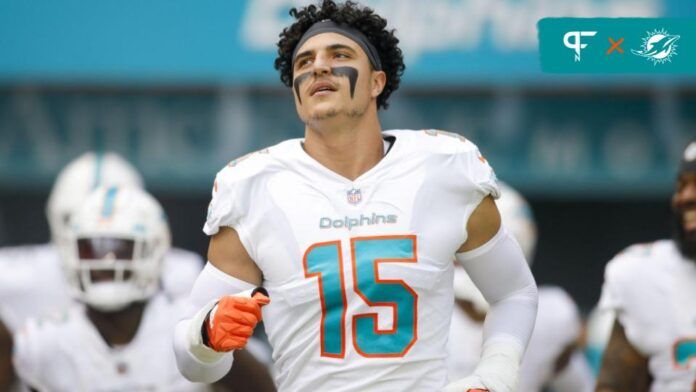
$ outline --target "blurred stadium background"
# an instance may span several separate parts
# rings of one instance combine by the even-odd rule
[[[145,174],[148,188],[161,200],[171,220],[175,245],[205,254],[208,240],[201,231],[214,174],[233,158],[285,139],[302,136],[303,128],[296,116],[290,91],[282,86],[273,65],[277,35],[289,21],[288,9],[309,1],[269,0],[104,1],[56,0],[37,2],[2,0],[0,4],[0,246],[44,242],[49,236],[43,209],[54,177],[63,164],[89,149],[116,151],[130,160]],[[696,16],[696,3],[688,0],[364,0],[389,19],[402,42],[407,68],[400,91],[394,95],[390,109],[382,114],[384,128],[435,128],[459,132],[478,144],[501,178],[520,190],[530,200],[539,228],[540,240],[533,269],[539,283],[560,284],[572,294],[585,312],[598,300],[604,264],[628,244],[670,236],[670,198],[678,157],[687,140],[696,138],[696,75],[542,75],[538,61],[536,21],[545,16],[662,17]]]

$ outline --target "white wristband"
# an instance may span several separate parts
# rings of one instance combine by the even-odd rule
[[[201,332],[207,316],[217,304],[219,300],[213,300],[198,311],[194,317],[189,321],[187,338],[189,352],[199,361],[205,363],[213,363],[219,361],[227,352],[218,352],[207,346],[203,342]]]
[[[200,309],[190,321],[187,334],[189,351],[200,361],[206,363],[211,363],[219,361],[227,352],[220,352],[216,351],[204,344],[201,333],[203,326],[209,314],[213,317],[219,300],[213,300]],[[237,297],[251,298],[258,289],[254,288],[233,295]]]
[[[174,340],[174,349],[179,370],[189,381],[211,383],[223,378],[229,371],[233,362],[233,356],[231,352],[222,353],[217,352],[203,344],[201,333],[201,329],[209,312],[214,308],[218,300],[223,296],[233,294],[233,295],[250,297],[255,289],[253,285],[230,276],[208,263],[199,276],[190,294],[189,305],[182,319],[176,326]]]
[[[512,341],[496,341],[484,344],[481,359],[473,373],[480,378],[486,387],[492,391],[501,392],[513,392],[517,391],[518,377],[519,369],[524,349],[519,343]]]

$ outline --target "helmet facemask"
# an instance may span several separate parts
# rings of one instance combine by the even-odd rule
[[[150,297],[158,290],[162,263],[165,254],[169,248],[169,232],[161,209],[151,197],[142,191],[134,189],[118,191],[118,195],[114,196],[116,188],[96,190],[97,196],[89,198],[85,207],[78,212],[72,224],[71,236],[66,242],[64,261],[66,275],[74,296],[91,307],[106,312],[121,310],[133,302],[144,301]],[[115,205],[113,216],[104,219],[96,209],[102,208],[102,204],[94,202],[94,197],[99,202],[112,198]]]
[[[151,245],[144,239],[105,237],[80,237],[73,242],[75,251],[72,266],[68,272],[68,278],[73,280],[72,288],[76,289],[75,294],[78,299],[97,309],[105,311],[116,311],[126,307],[129,303],[146,300],[157,290],[160,264],[157,260],[162,258],[163,254],[156,254],[157,248],[156,244]]]

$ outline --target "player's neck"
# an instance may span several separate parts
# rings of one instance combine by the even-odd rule
[[[377,164],[384,157],[384,147],[379,120],[375,113],[371,115],[365,115],[355,121],[343,121],[339,123],[331,120],[307,125],[305,129],[305,141],[303,146],[308,155],[327,168],[340,175],[351,180],[354,180]]]
[[[110,346],[124,345],[130,343],[135,336],[139,327],[145,307],[145,302],[137,302],[130,305],[125,309],[113,312],[104,312],[93,308],[87,307],[87,316],[93,324],[106,343]]]

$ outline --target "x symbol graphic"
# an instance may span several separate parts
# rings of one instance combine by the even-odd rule
[[[612,37],[609,37],[608,40],[610,41],[611,45],[609,49],[607,50],[606,55],[608,55],[611,53],[615,50],[622,54],[624,53],[623,49],[620,46],[624,39],[623,37],[618,40],[619,41],[614,41]]]

